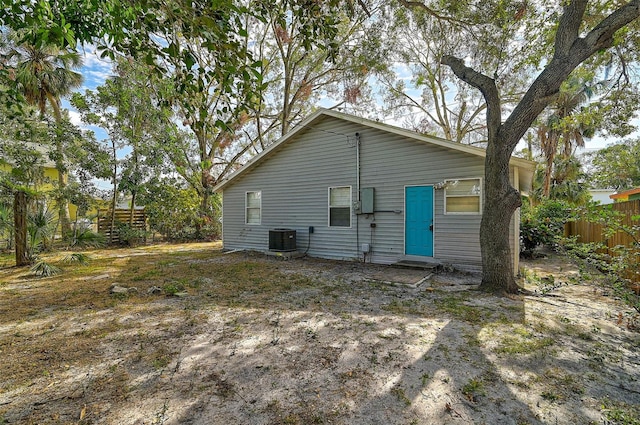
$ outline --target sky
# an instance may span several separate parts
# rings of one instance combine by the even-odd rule
[[[96,52],[95,46],[85,46],[80,52],[83,59],[84,65],[79,71],[83,76],[83,85],[78,91],[83,93],[87,90],[95,90],[98,86],[102,85],[111,74],[112,63],[107,59],[101,59]],[[70,105],[68,99],[63,99],[63,107],[68,109],[71,121],[75,124],[84,126],[81,120],[80,114]]]
[[[77,91],[83,93],[87,90],[94,90],[101,85],[111,76],[112,64],[110,60],[106,59],[101,59],[98,55],[94,46],[84,46],[80,52],[82,56],[84,65],[79,71],[83,76],[83,86]],[[93,126],[88,126],[82,122],[80,113],[74,109],[67,99],[62,99],[62,106],[68,110],[70,119],[72,123],[84,129],[89,129],[94,132],[98,140],[104,140],[108,138],[107,134],[103,129]],[[112,189],[112,184],[108,181],[96,179],[94,182],[98,189],[107,191]],[[120,156],[125,156],[127,152],[123,151]]]

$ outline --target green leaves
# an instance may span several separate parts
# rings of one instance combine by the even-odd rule
[[[591,177],[594,187],[609,188],[615,188],[621,190],[628,189],[640,186],[640,139],[630,139],[632,140],[621,141],[610,145],[590,155],[592,164]]]

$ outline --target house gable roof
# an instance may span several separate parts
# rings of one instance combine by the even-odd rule
[[[291,141],[297,135],[301,133],[315,122],[327,117],[346,121],[409,138],[413,140],[462,152],[484,158],[487,154],[485,149],[451,141],[433,136],[425,135],[388,124],[383,123],[331,110],[320,108],[301,122],[294,128],[259,154],[252,158],[242,167],[214,187],[213,190],[217,192],[222,190],[235,179],[249,171],[274,154],[284,145]],[[521,158],[513,157],[509,160],[511,164],[529,171],[531,175],[525,179],[524,186],[529,188],[535,167],[535,163]]]

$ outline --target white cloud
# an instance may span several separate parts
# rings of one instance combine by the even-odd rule
[[[69,109],[68,112],[71,123],[75,125],[80,127],[84,126],[80,113],[74,110]]]
[[[107,58],[100,58],[94,45],[83,46],[82,53],[84,64],[82,71],[85,81],[85,86],[82,88],[94,89],[98,86],[104,83],[104,81],[112,75],[112,68],[113,62]]]

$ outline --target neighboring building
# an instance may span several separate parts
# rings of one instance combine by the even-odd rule
[[[38,185],[33,184],[32,188],[42,192],[49,192],[53,190],[58,181],[58,172],[53,161],[49,157],[49,149],[45,146],[36,143],[28,142],[24,142],[24,145],[30,150],[38,151],[42,156],[39,164],[42,168],[44,182]],[[0,171],[9,172],[12,168],[12,163],[5,161],[0,161]],[[77,206],[73,204],[69,203],[69,212],[72,223],[75,219],[77,214]],[[58,212],[53,201],[48,207],[49,210]]]
[[[423,135],[396,127],[332,111],[320,109],[213,189],[223,193],[223,243],[225,249],[250,249],[264,251],[274,247],[280,236],[296,241],[296,245],[287,247],[322,258],[361,260],[385,264],[406,260],[448,263],[466,268],[478,269],[481,265],[479,235],[484,189],[484,149]],[[513,186],[525,192],[530,190],[535,163],[513,157],[510,168],[510,178]],[[519,215],[515,214],[510,229],[514,265],[517,271],[519,249]],[[274,229],[295,229],[295,239],[290,231]]]
[[[591,196],[592,200],[597,202],[600,204],[604,205],[613,203],[613,201],[609,196],[615,193],[615,189],[588,189]]]
[[[610,198],[614,200],[614,202],[620,202],[631,201],[640,199],[640,187],[632,189],[610,195]]]

